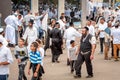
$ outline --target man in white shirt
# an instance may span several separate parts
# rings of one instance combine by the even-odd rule
[[[93,36],[95,36],[95,30],[92,24],[92,21],[90,20],[87,21],[87,26],[89,29],[89,33]]]
[[[12,14],[14,15],[9,15],[6,19],[5,17],[5,22],[7,26],[6,25],[5,37],[9,42],[10,46],[14,46],[15,45],[17,41],[17,37],[16,32],[18,29],[18,24],[19,26],[18,21],[16,15],[17,14]]]
[[[56,21],[60,24],[60,28],[58,29],[60,29],[62,34],[64,33],[65,29],[66,22],[65,24],[64,19],[64,17],[62,15],[58,21]]]
[[[30,47],[31,43],[35,41],[38,37],[37,36],[37,29],[36,29],[34,25],[33,27],[34,21],[35,20],[30,19],[29,24],[29,25],[26,29],[24,34],[23,37],[24,40],[27,40],[28,48],[28,53],[30,51]]]
[[[28,12],[28,14],[24,16],[23,20],[24,24],[24,32],[29,24],[30,19],[34,18],[33,15],[32,15],[30,10],[26,11]]]
[[[104,16],[106,21],[108,21],[109,18],[111,14],[110,15],[110,10],[106,8],[103,13]]]
[[[70,45],[70,41],[73,40],[75,41],[76,37],[81,37],[82,34],[79,33],[74,27],[74,26],[73,22],[70,22],[70,27],[67,29],[66,30],[64,34],[64,38],[66,39],[66,47],[68,48]]]
[[[66,41],[66,45],[67,49],[68,49],[70,45],[70,41],[73,40],[75,41],[76,37],[81,37],[83,35],[79,33],[74,27],[74,26],[73,22],[70,22],[70,27],[67,29],[66,30],[64,34],[64,38]],[[68,55],[68,60],[69,58],[69,53]]]
[[[69,17],[70,19],[70,14],[71,10],[68,8],[66,8],[65,12],[65,16]]]
[[[0,38],[0,80],[8,80],[9,70],[9,63],[10,65],[13,61],[12,55],[10,49],[3,45],[3,40],[4,39]]]
[[[41,38],[41,35],[40,37],[41,34],[39,32],[40,28],[42,31],[42,23],[41,19],[45,16],[45,14],[39,15],[38,11],[36,14],[35,12],[34,23],[35,28],[36,26],[38,36],[40,36],[39,38]]]
[[[120,30],[119,25],[120,23],[116,23],[115,26],[115,28],[112,28],[111,31],[111,35],[113,39],[113,45],[114,55],[115,61],[118,61],[117,50],[118,48],[120,51]]]
[[[89,17],[89,19],[91,19],[95,16],[93,16],[94,12],[93,14],[94,8],[93,0],[89,0],[88,4],[88,8],[89,12],[88,11]]]
[[[41,15],[40,16],[38,12],[36,13],[35,14],[34,20],[35,19],[34,21],[35,25],[37,28],[38,29],[40,27],[42,27],[41,21],[41,17],[42,19],[44,17],[46,13],[45,13]]]
[[[107,28],[107,23],[106,23],[104,18],[103,17],[100,19],[100,23],[98,25],[98,32],[100,40],[100,48],[101,48],[100,52],[102,55],[103,51],[103,47],[105,34],[104,30]]]

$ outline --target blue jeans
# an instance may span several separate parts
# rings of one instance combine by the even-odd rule
[[[0,75],[0,80],[8,80],[8,75]]]

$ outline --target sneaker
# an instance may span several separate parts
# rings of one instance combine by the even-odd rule
[[[75,75],[74,78],[81,78],[81,75]]]
[[[92,78],[93,76],[94,75],[90,75],[86,76],[86,78]]]

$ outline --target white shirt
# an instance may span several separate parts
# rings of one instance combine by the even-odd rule
[[[59,27],[60,30],[65,30],[65,25],[66,25],[61,19],[57,21],[60,25],[60,29]]]
[[[23,18],[19,19],[18,18],[18,22],[19,26],[22,26],[23,25],[22,20],[23,22]]]
[[[95,36],[95,31],[94,26],[91,25],[86,27],[90,28],[89,29],[89,33],[93,36]]]
[[[94,10],[94,6],[93,2],[89,1],[89,10],[92,11]]]
[[[33,15],[29,14],[25,15],[25,17],[23,19],[23,23],[24,21],[26,26],[27,24],[28,26],[30,19],[34,18]]]
[[[66,16],[70,17],[70,13],[71,11],[72,10],[69,9],[65,10],[65,14]]]
[[[39,49],[40,53],[41,53],[42,61],[41,65],[43,65],[43,60],[45,51],[44,50],[41,46]]]
[[[48,17],[51,19],[53,16],[54,15],[52,11],[49,11],[48,13]]]
[[[111,34],[113,37],[113,44],[120,44],[120,28],[115,28],[115,27],[111,29]]]
[[[76,37],[81,37],[81,34],[75,29],[76,28],[70,27],[67,29],[66,30],[64,34],[64,38],[66,39],[66,46],[69,47],[70,46],[70,42],[71,40],[75,40]]]
[[[92,36],[91,40],[89,40],[91,44],[96,44],[96,37],[94,36]]]
[[[75,18],[78,18],[79,20],[80,16],[80,11],[76,11],[78,12],[75,12]]]
[[[110,15],[110,10],[106,9],[105,8],[104,15],[106,21],[107,21],[109,17],[111,14]]]
[[[99,26],[98,30],[103,30],[103,32],[100,32],[99,36],[100,38],[104,38],[105,37],[104,32],[104,31],[107,27],[107,23],[106,22],[103,24],[100,23],[98,26]]]
[[[66,29],[64,36],[65,39],[70,40],[75,40],[76,37],[81,37],[81,34],[73,27],[68,27],[70,28]]]
[[[10,25],[15,28],[16,31],[18,29],[18,25],[19,25],[17,17],[14,16],[16,15],[9,15],[6,19],[5,17],[5,21],[6,25]]]
[[[13,59],[10,49],[5,46],[2,46],[0,49],[0,62],[6,62],[6,61],[11,64],[13,61]],[[9,65],[0,65],[0,75],[4,75],[9,74]]]
[[[36,40],[37,38],[37,30],[34,26],[31,28],[27,27],[25,32],[23,36],[23,38],[26,40],[28,36],[28,44],[30,44]]]
[[[42,15],[40,16],[35,16],[35,18],[34,22],[37,28],[41,27],[42,25],[40,19],[44,16]]]

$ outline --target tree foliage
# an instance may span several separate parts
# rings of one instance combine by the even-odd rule
[[[12,1],[15,5],[18,4],[22,4],[27,3],[31,0],[12,0]]]

